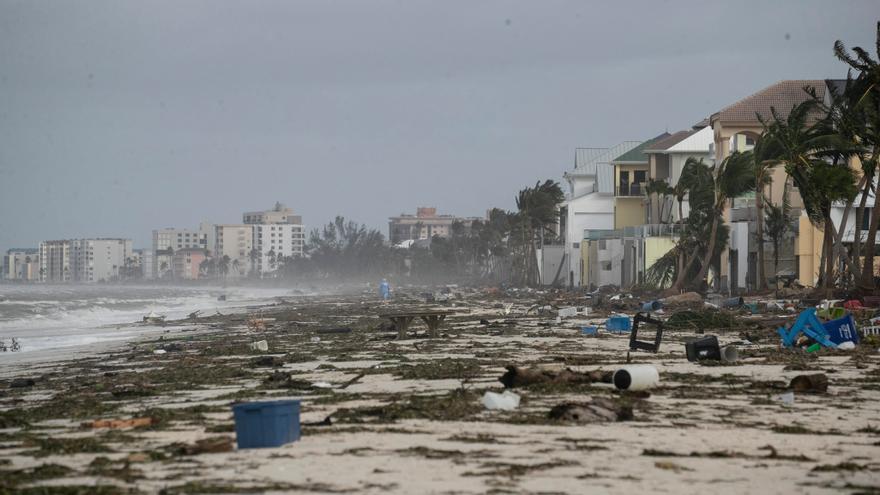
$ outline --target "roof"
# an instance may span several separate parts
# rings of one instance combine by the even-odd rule
[[[711,127],[704,127],[678,143],[666,149],[664,153],[708,153],[710,145],[714,142],[714,133]]]
[[[600,163],[610,163],[614,157],[627,152],[640,144],[640,141],[624,141],[610,148],[576,148],[575,169],[574,175],[597,175],[596,165]]]
[[[759,91],[723,108],[710,117],[710,122],[758,122],[756,114],[768,119],[771,118],[771,107],[775,108],[780,117],[786,117],[795,106],[811,98],[803,89],[808,86],[815,88],[817,96],[822,100],[826,91],[826,84],[824,80],[783,80]]]
[[[685,139],[696,132],[695,130],[682,130],[684,131],[679,131],[665,138],[654,141],[649,148],[644,150],[646,153],[663,151]]]
[[[669,133],[665,132],[655,137],[643,142],[637,146],[611,160],[612,163],[648,163],[648,157],[645,151],[647,149],[655,143],[665,139],[671,136]]]

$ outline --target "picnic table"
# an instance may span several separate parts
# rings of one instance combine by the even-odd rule
[[[398,334],[398,339],[404,339],[409,326],[415,318],[420,318],[424,321],[428,328],[429,337],[434,338],[439,337],[439,327],[448,315],[453,313],[449,311],[436,310],[438,311],[403,311],[392,313],[380,313],[380,317],[389,319],[396,327]]]

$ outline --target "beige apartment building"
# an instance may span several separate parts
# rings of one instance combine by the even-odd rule
[[[228,255],[230,262],[227,276],[235,278],[248,275],[256,261],[251,259],[251,253],[253,249],[254,226],[247,224],[220,224],[215,226],[215,240],[216,244],[214,256],[219,260]]]

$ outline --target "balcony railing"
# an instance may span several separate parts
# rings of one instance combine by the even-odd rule
[[[645,185],[640,183],[636,183],[632,184],[619,184],[616,189],[616,196],[625,197],[639,197],[644,196],[645,192]]]

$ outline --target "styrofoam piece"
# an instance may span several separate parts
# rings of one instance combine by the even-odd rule
[[[491,391],[487,391],[482,398],[482,403],[486,409],[493,410],[515,410],[518,406],[520,402],[520,396],[510,391],[505,391],[500,394]]]
[[[268,350],[268,342],[265,340],[255,342],[251,343],[251,349],[257,351],[263,352],[267,352]]]

